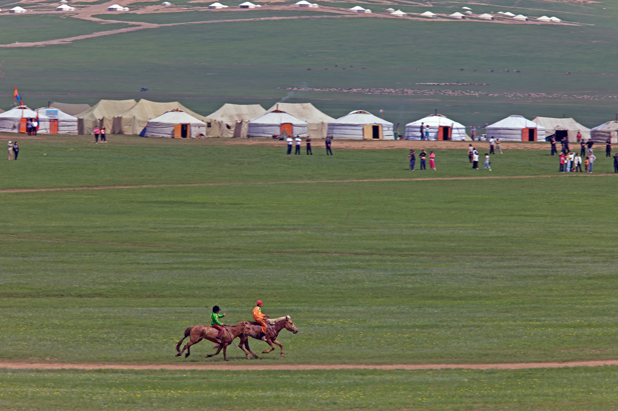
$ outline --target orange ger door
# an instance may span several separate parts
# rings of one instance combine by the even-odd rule
[[[25,118],[21,118],[20,121],[19,129],[19,133],[27,133],[27,119]]]
[[[56,119],[51,119],[49,120],[50,124],[50,134],[58,134],[58,126],[59,128],[58,120]]]
[[[177,124],[175,125],[174,126],[174,133],[173,138],[182,138],[182,126],[181,124]]]
[[[280,127],[280,135],[284,133],[284,132],[287,133],[288,136],[293,136],[293,125],[290,123],[282,123]]]

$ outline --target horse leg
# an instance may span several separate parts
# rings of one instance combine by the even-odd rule
[[[268,338],[266,342],[270,345],[271,349],[262,351],[264,354],[272,352],[275,348],[271,340],[269,339]]]
[[[222,350],[223,346],[222,344],[218,344],[218,349],[216,353],[207,355],[206,358],[210,358],[215,356],[218,355],[221,350]]]
[[[223,351],[224,361],[228,361],[226,355],[227,344],[223,347]]]
[[[239,347],[244,353],[246,357],[246,359],[250,359],[249,352],[246,351],[244,347],[243,349],[243,345],[245,345],[246,337],[245,339],[241,339],[238,345],[238,349]]]
[[[281,350],[281,355],[280,353],[281,358],[284,358],[283,346],[279,341],[275,339],[273,342],[279,346]]]
[[[183,347],[183,350],[176,354],[177,357],[182,355],[182,353],[186,350],[187,350],[187,354],[185,356],[186,359],[190,354],[190,352],[189,347],[194,344],[191,340]]]
[[[248,352],[252,354],[255,359],[259,359],[259,358],[250,348],[248,342],[249,338],[245,339],[244,344],[245,347]]]
[[[193,328],[194,327],[189,327],[185,330],[184,337],[180,340],[179,340],[176,346],[177,353],[180,353],[180,346],[181,344],[184,340],[185,339],[190,336],[190,333]]]

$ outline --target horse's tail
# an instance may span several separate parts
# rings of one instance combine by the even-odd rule
[[[179,354],[180,352],[180,347],[185,338],[189,337],[193,327],[189,327],[185,330],[184,337],[180,340],[178,342],[176,346],[176,349]]]

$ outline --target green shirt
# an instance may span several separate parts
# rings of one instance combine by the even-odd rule
[[[219,321],[219,318],[221,318],[225,316],[224,314],[218,314],[213,312],[211,315],[211,325],[218,325],[222,326],[224,324]]]

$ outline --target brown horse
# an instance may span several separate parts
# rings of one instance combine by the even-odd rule
[[[223,327],[224,332],[221,338],[221,343],[217,342],[217,336],[218,332],[215,328],[208,326],[200,325],[189,327],[185,330],[185,335],[176,345],[177,352],[176,356],[181,356],[184,351],[187,350],[185,357],[186,359],[190,354],[190,347],[205,339],[216,344],[214,348],[218,352],[205,356],[208,358],[215,356],[223,349],[224,360],[227,361],[226,352],[227,346],[231,344],[235,338],[240,337],[241,341],[247,340],[249,336],[253,337],[257,337],[252,329],[251,324],[246,320],[232,326],[227,325]],[[183,348],[181,352],[179,348],[182,342],[188,336],[190,336],[190,340]],[[240,345],[248,360],[250,358],[248,352]]]
[[[281,348],[280,357],[284,358],[283,346],[277,339],[279,332],[285,328],[287,330],[294,334],[298,334],[298,330],[293,323],[289,315],[287,316],[267,320],[268,326],[268,331],[266,337],[266,341],[270,346],[271,348],[263,351],[262,353],[267,353],[272,352],[275,348],[273,343],[277,345]],[[259,336],[261,333],[261,325],[255,322],[250,322],[251,328],[253,332],[253,335],[249,335],[253,338],[260,340]],[[239,346],[240,347],[244,346],[255,358],[259,358],[251,350],[248,343],[248,338],[241,339]],[[242,350],[246,352],[245,349]]]

